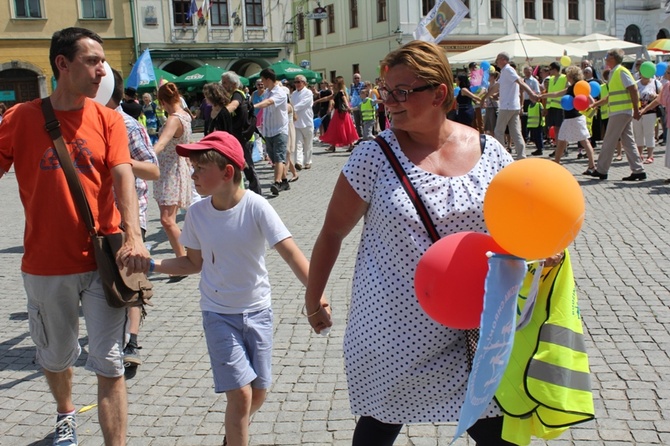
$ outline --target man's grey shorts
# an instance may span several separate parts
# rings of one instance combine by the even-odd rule
[[[266,150],[270,158],[273,163],[286,163],[288,136],[288,134],[279,134],[274,136],[268,137],[264,137],[266,145]]]
[[[214,378],[215,392],[220,393],[238,389],[250,384],[253,388],[262,389],[268,389],[271,384],[273,317],[272,308],[256,312],[240,314],[222,314],[203,310],[203,325]]]
[[[27,295],[27,306],[31,338],[36,346],[36,360],[45,369],[52,372],[62,372],[74,365],[81,352],[79,341],[79,314],[80,302],[85,321],[88,338],[88,356],[85,368],[99,375],[110,378],[121,377],[124,373],[122,355],[126,309],[112,308],[107,303],[98,272],[53,276],[34,275],[23,273],[24,285]]]

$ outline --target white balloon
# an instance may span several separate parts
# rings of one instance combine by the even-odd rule
[[[106,106],[110,99],[112,95],[115,86],[114,77],[111,68],[105,60],[104,65],[106,74],[103,78],[102,76],[98,91],[96,95],[93,99],[97,102],[101,104]]]

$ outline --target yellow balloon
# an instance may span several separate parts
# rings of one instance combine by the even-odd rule
[[[492,64],[489,68],[489,72],[492,73],[496,71],[495,67]]]
[[[569,56],[565,55],[560,58],[560,62],[561,66],[566,67],[571,65],[571,60]]]

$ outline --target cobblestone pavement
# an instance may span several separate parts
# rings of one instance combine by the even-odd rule
[[[597,420],[570,429],[551,445],[643,445],[670,444],[670,361],[668,357],[670,314],[668,306],[670,236],[667,227],[670,187],[662,182],[670,173],[663,165],[665,147],[658,147],[656,162],[647,166],[649,181],[630,183],[618,181],[630,172],[626,162],[614,162],[608,181],[589,180],[579,174],[586,168],[585,160],[576,161],[574,148],[564,164],[581,184],[588,204],[584,228],[571,248],[591,362]],[[329,338],[313,334],[301,312],[304,289],[275,251],[268,252],[276,324],[273,367],[274,382],[266,403],[253,419],[251,445],[349,445],[356,419],[350,414],[342,357],[342,338],[360,226],[347,238],[327,289],[333,305],[335,324]],[[216,445],[222,443],[224,397],[214,393],[201,323],[197,275],[176,284],[168,284],[165,276],[153,276],[156,289],[155,300],[140,334],[144,362],[135,378],[129,382],[129,445]],[[34,347],[29,336],[20,268],[24,222],[14,175],[11,171],[0,182],[0,301],[0,445],[50,445],[55,407],[42,374],[34,363]],[[300,247],[309,255],[321,225],[334,183],[347,155],[342,150],[330,155],[317,145],[312,170],[303,170],[290,191],[268,198],[289,227]],[[419,425],[404,428],[396,445],[448,445],[454,432],[454,425]],[[82,323],[80,335],[84,351],[75,366],[74,401],[78,409],[96,403],[96,377],[83,369],[86,353],[86,330]],[[159,223],[157,207],[151,199],[148,237],[154,257],[170,257],[171,251]],[[81,445],[103,445],[95,407],[78,415]],[[271,172],[266,162],[256,164],[268,196]],[[473,440],[459,439],[455,445],[474,445]],[[543,227],[524,227],[520,231],[542,231]]]

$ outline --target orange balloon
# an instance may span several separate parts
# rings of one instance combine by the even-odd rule
[[[483,211],[487,229],[495,241],[505,250],[511,254],[529,260],[543,259],[555,255],[567,247],[577,236],[583,223],[585,211],[584,197],[578,183],[569,171],[552,161],[541,159],[524,159],[508,165],[495,176],[489,186],[484,199]]]
[[[589,96],[591,88],[588,82],[584,80],[581,80],[574,84],[574,96],[582,95]]]

